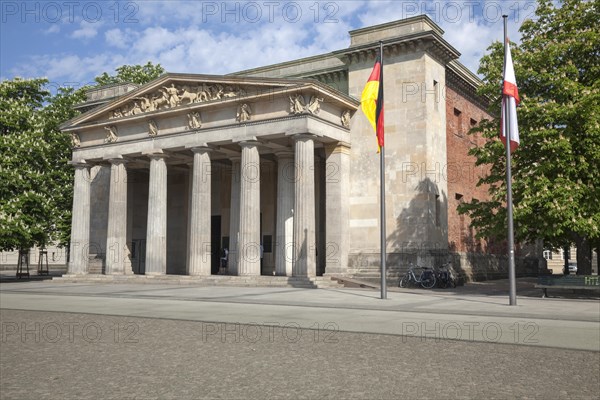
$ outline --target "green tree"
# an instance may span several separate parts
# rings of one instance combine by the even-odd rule
[[[100,86],[105,85],[123,83],[133,83],[141,85],[157,78],[165,72],[164,68],[159,64],[154,65],[151,61],[144,65],[126,65],[116,68],[116,75],[110,75],[106,72],[96,77],[95,80]]]
[[[574,242],[577,246],[578,274],[591,274],[591,248],[600,238],[600,163],[600,44],[600,34],[596,27],[600,16],[600,2],[588,2],[580,0],[565,0],[556,5],[550,0],[538,1],[535,20],[526,20],[521,27],[522,39],[520,47],[511,46],[521,101],[518,113],[521,144],[512,157],[514,217],[516,240],[531,242],[542,237],[547,245],[557,247]],[[482,147],[474,148],[471,153],[476,156],[478,165],[490,165],[490,173],[477,184],[489,185],[490,200],[485,201],[472,201],[459,207],[459,212],[470,215],[481,237],[505,238],[506,228],[505,150],[499,140],[490,140]],[[493,43],[480,63],[479,73],[484,77],[480,93],[492,99],[490,111],[493,115],[499,114],[500,104],[499,89],[502,81],[503,47],[501,43]],[[476,129],[490,139],[498,137],[499,119],[485,121]]]
[[[85,101],[85,89],[60,88],[53,96],[47,89],[48,79],[26,79],[16,78],[0,82],[0,185],[0,250],[27,249],[35,245],[42,246],[52,242],[61,246],[68,245],[70,238],[73,173],[72,167],[68,163],[72,154],[70,135],[60,132],[59,125],[79,114],[72,106]],[[160,66],[149,63],[144,66],[134,65],[125,65],[116,69],[117,75],[111,76],[105,73],[95,79],[99,85],[114,83],[131,82],[143,84],[155,78],[165,71]]]
[[[45,173],[47,169],[47,154],[51,149],[45,139],[45,123],[41,112],[43,104],[50,94],[43,87],[49,82],[45,79],[22,80],[17,78],[11,81],[0,82],[0,152],[3,156],[0,160],[0,239],[0,249],[5,250],[23,249],[46,242],[52,230],[52,213],[45,182]]]

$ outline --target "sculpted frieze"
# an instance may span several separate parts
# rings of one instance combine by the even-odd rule
[[[196,111],[187,114],[188,124],[188,128],[191,129],[198,129],[200,128],[202,123],[200,113]]]
[[[72,146],[73,148],[77,148],[81,147],[81,141],[78,133],[75,132],[71,132],[71,136]]]
[[[133,98],[129,103],[113,110],[109,114],[109,119],[115,119],[160,110],[170,109],[178,106],[224,99],[229,98],[246,96],[246,92],[243,88],[236,86],[223,85],[219,83],[210,84],[206,83],[178,85],[171,83],[170,85],[159,88],[154,92],[138,97]]]
[[[341,123],[343,127],[348,128],[350,127],[351,113],[351,111],[350,110],[346,110],[344,111],[343,111],[340,118],[341,118]]]
[[[158,135],[158,127],[157,123],[153,120],[149,120],[148,123],[148,132],[149,136],[154,137]]]
[[[316,115],[320,112],[321,104],[324,100],[323,98],[319,98],[316,96],[312,95],[309,102],[307,105],[302,94],[297,94],[293,96],[289,95],[290,105],[289,113],[296,115],[307,113],[311,114]]]
[[[105,127],[103,128],[107,131],[107,135],[104,142],[108,143],[113,143],[117,141],[118,139],[118,131],[116,126],[112,125],[112,126]]]
[[[241,105],[238,108],[236,115],[236,120],[239,122],[245,122],[250,120],[251,118],[252,113],[249,105],[245,103]]]

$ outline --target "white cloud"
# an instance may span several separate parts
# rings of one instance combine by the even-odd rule
[[[101,22],[88,22],[82,19],[80,23],[80,28],[72,32],[71,37],[75,39],[90,39],[96,37],[100,28],[101,28],[102,24]]]
[[[118,28],[108,30],[104,33],[106,42],[109,46],[114,47],[121,49],[127,49],[130,44],[130,39],[133,34],[132,32],[127,32],[122,30]]]
[[[42,31],[42,33],[46,35],[59,33],[60,31],[60,26],[57,24],[52,24],[50,27]]]
[[[31,57],[30,61],[10,70],[14,76],[35,77],[45,76],[49,79],[51,86],[62,86],[67,85],[78,87],[93,83],[93,78],[105,71],[112,71],[118,66],[129,63],[126,57],[116,54],[105,53],[87,57],[83,57],[73,54],[68,54],[48,55]]]

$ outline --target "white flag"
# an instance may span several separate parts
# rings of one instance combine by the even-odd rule
[[[517,148],[520,142],[519,137],[517,117],[517,112],[516,108],[520,101],[509,44],[508,38],[506,38],[506,44],[505,48],[506,53],[505,58],[506,60],[504,72],[503,88],[502,93],[503,93],[501,115],[501,130],[500,134],[503,143],[506,145],[506,135],[508,132],[510,139],[510,147],[512,152]],[[506,121],[507,116],[505,115],[506,109],[506,104],[508,104],[508,116],[507,133],[504,129],[504,121]]]

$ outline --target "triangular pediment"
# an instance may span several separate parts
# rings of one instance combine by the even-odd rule
[[[68,130],[84,125],[101,121],[118,121],[145,115],[151,115],[208,104],[230,102],[245,101],[291,90],[300,90],[308,86],[320,86],[319,91],[328,91],[335,92],[335,90],[311,80],[301,79],[288,79],[254,78],[234,76],[224,76],[189,74],[166,74],[108,103],[91,110],[65,123],[61,128]],[[342,93],[335,93],[336,97]]]

